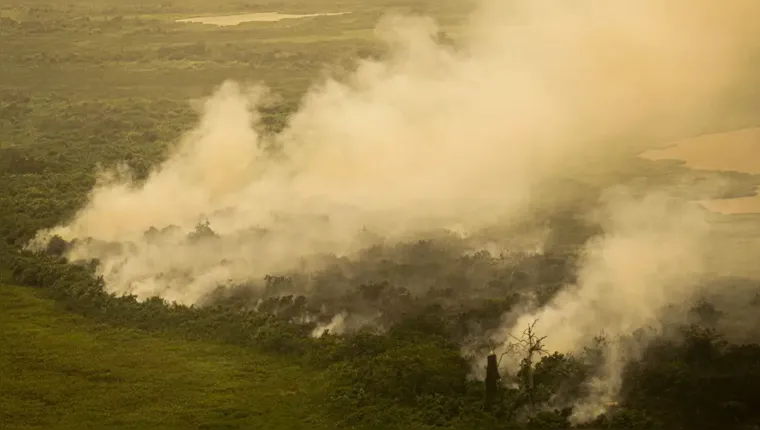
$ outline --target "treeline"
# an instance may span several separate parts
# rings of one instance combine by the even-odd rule
[[[470,378],[471,363],[462,353],[457,338],[457,324],[442,306],[423,305],[411,309],[384,332],[365,330],[341,336],[329,334],[313,338],[314,322],[298,321],[298,313],[276,311],[308,300],[304,296],[275,301],[258,309],[232,302],[189,307],[165,302],[157,298],[141,301],[132,296],[117,297],[107,292],[102,279],[95,277],[95,263],[72,265],[59,256],[12,251],[4,248],[0,262],[13,282],[44,288],[66,309],[104,323],[170,333],[190,339],[211,339],[298,358],[310,366],[328,370],[331,412],[347,426],[374,428],[437,428],[460,429],[485,428],[569,428],[573,402],[587,395],[589,378],[595,375],[601,364],[599,346],[577,356],[557,353],[537,354],[503,376],[495,406],[485,409],[483,381]],[[760,345],[728,345],[713,328],[717,312],[704,302],[694,310],[691,324],[666,326],[667,336],[654,336],[643,354],[624,368],[622,400],[588,426],[596,428],[664,428],[683,429],[730,428],[760,424],[760,398],[754,395],[760,380]],[[371,296],[373,288],[364,286],[361,290]]]

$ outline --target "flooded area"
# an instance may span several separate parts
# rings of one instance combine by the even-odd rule
[[[666,148],[647,151],[640,156],[652,160],[681,160],[689,167],[702,170],[729,171],[734,171],[752,174],[760,174],[760,127],[756,127],[721,133],[700,136],[675,142]],[[755,196],[725,199],[716,199],[699,202],[708,209],[715,212],[727,214],[754,213],[760,213],[760,194]]]
[[[191,23],[198,23],[221,26],[232,26],[247,22],[274,22],[289,19],[294,19],[319,16],[331,16],[344,14],[347,12],[329,13],[305,14],[283,14],[276,12],[268,12],[264,13],[254,13],[230,15],[197,17],[176,20],[176,22]]]

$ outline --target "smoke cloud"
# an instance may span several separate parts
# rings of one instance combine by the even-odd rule
[[[614,189],[604,196],[603,209],[596,215],[605,232],[586,244],[582,258],[577,283],[561,291],[546,305],[531,312],[524,312],[514,323],[505,325],[505,331],[495,336],[502,341],[504,352],[532,323],[535,331],[547,337],[541,342],[546,351],[582,352],[584,347],[590,347],[594,337],[603,334],[610,342],[606,345],[604,366],[590,384],[590,395],[575,410],[575,419],[586,421],[605,411],[603,406],[615,401],[620,387],[623,367],[627,361],[623,346],[616,341],[642,329],[658,327],[663,313],[670,304],[688,302],[694,298],[703,275],[706,243],[709,227],[704,210],[693,204],[687,204],[664,193],[652,193],[635,199],[625,189]],[[638,343],[638,349],[646,346]]]
[[[100,180],[83,209],[69,223],[38,234],[36,245],[53,235],[78,240],[67,256],[72,259],[100,259],[99,270],[111,292],[161,297],[182,303],[197,303],[222,284],[245,283],[268,274],[319,267],[319,255],[349,256],[373,243],[393,243],[422,237],[431,231],[448,230],[466,236],[494,226],[516,226],[565,197],[557,184],[618,170],[649,141],[700,131],[706,122],[722,121],[734,91],[742,88],[750,50],[757,47],[760,4],[753,0],[722,2],[703,0],[573,1],[484,1],[470,18],[457,48],[438,43],[436,22],[423,17],[388,17],[377,26],[377,36],[390,47],[387,59],[358,62],[356,71],[344,80],[327,79],[309,90],[283,132],[273,136],[263,131],[256,108],[267,101],[267,90],[226,82],[202,105],[202,121],[182,138],[174,152],[141,183],[113,174]],[[596,203],[603,234],[587,244],[576,284],[567,287],[545,307],[532,310],[506,323],[495,339],[503,343],[536,318],[552,350],[571,351],[603,328],[614,335],[632,331],[655,320],[665,303],[687,297],[700,273],[707,226],[702,212],[665,194],[634,195],[625,189],[615,189]],[[614,396],[620,360],[615,358],[598,397]],[[343,314],[328,325],[334,330],[344,322]]]

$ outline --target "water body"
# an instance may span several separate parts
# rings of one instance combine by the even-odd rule
[[[727,171],[734,171],[752,174],[760,174],[760,126],[722,133],[705,135],[678,141],[665,148],[645,152],[642,157],[652,160],[681,160],[689,167],[702,170]],[[708,209],[715,212],[727,214],[760,213],[760,188],[755,196],[737,198],[707,200],[699,202]]]
[[[333,13],[301,14],[283,14],[275,12],[267,12],[265,13],[256,13],[216,16],[197,17],[193,18],[180,19],[175,22],[194,23],[198,23],[221,26],[232,26],[247,22],[274,22],[286,19],[293,19],[318,16],[329,16],[345,14],[347,12]]]

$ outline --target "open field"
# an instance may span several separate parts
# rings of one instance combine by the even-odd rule
[[[331,429],[336,427],[324,415],[320,374],[287,362],[244,349],[206,342],[193,342],[166,335],[149,335],[143,332],[100,325],[61,310],[38,289],[0,285],[0,422],[4,429],[72,429],[95,428],[168,429],[244,429],[256,428],[279,429]]]

